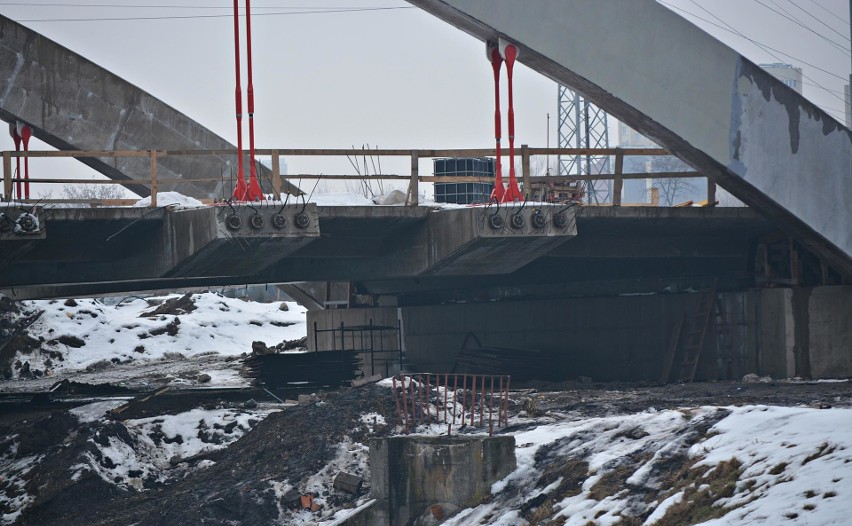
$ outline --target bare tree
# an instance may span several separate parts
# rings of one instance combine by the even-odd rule
[[[62,190],[59,198],[74,200],[100,200],[134,198],[138,196],[130,195],[121,185],[82,184],[80,185],[65,185]]]
[[[633,161],[632,172],[637,173],[648,172],[652,182],[652,186],[658,188],[660,193],[660,205],[669,206],[686,201],[698,190],[696,186],[690,178],[680,177],[656,178],[652,176],[654,172],[684,172],[691,171],[691,168],[675,156],[653,156],[644,162],[638,161]]]

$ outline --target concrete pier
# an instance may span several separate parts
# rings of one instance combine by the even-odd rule
[[[476,506],[489,494],[492,485],[516,469],[514,436],[491,437],[469,436],[401,436],[383,439],[373,439],[370,444],[371,494],[378,501],[364,514],[363,523],[375,526],[402,526],[412,524],[439,524],[461,509]]]

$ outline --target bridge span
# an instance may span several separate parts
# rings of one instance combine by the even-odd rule
[[[409,0],[485,42],[508,40],[520,48],[520,61],[558,82],[575,88],[615,116],[656,141],[750,205],[751,209],[528,206],[443,209],[424,207],[221,206],[195,209],[49,209],[38,214],[44,228],[34,228],[18,210],[0,237],[0,291],[18,298],[86,295],[255,283],[301,283],[298,290],[314,304],[307,321],[320,329],[377,324],[401,328],[405,356],[417,370],[450,370],[473,335],[485,346],[503,345],[541,351],[572,378],[582,374],[597,379],[668,380],[667,369],[688,335],[701,329],[703,354],[695,357],[698,379],[735,378],[750,372],[778,377],[852,376],[852,231],[848,220],[852,198],[852,132],[742,57],[652,0],[518,2],[510,0]],[[23,119],[57,148],[116,149],[109,135],[97,136],[89,146],[62,139],[66,126],[78,127],[69,92],[40,90],[39,74],[64,82],[60,68],[20,59],[38,50],[33,59],[64,57],[67,51],[3,19],[0,58],[7,72],[0,102],[0,119]],[[103,129],[122,131],[122,115],[147,122],[146,108],[177,115],[136,91],[106,90],[130,95],[104,101],[103,114],[113,120]],[[684,321],[695,317],[697,290],[712,290],[715,308],[701,328]],[[150,143],[151,133],[132,137],[128,127],[126,148],[155,150],[169,147]],[[413,160],[409,198],[416,203],[416,164]],[[315,282],[343,283],[336,297]],[[308,342],[312,350],[323,350],[330,343],[318,338]],[[7,232],[16,224],[31,230],[25,235]],[[71,84],[89,91],[85,75]],[[221,148],[204,142],[180,148]],[[72,70],[93,73],[90,63]]]

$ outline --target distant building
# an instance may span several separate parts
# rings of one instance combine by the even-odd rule
[[[846,114],[846,126],[852,130],[852,85],[848,84],[845,87]]]
[[[620,121],[618,127],[618,145],[622,148],[659,148],[655,142]],[[626,203],[637,203],[647,201],[648,193],[653,183],[651,178],[642,180],[627,180],[623,182],[622,201]],[[651,172],[650,166],[651,156],[625,156],[623,170],[627,173]]]
[[[802,68],[783,63],[775,63],[771,64],[760,64],[760,67],[781,81],[786,85],[792,88],[800,94],[802,94]]]
[[[659,146],[655,142],[623,123],[619,122],[618,129],[618,143],[620,147],[627,148],[658,148]]]

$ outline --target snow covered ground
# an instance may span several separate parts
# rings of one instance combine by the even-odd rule
[[[193,368],[195,375],[208,374],[211,378],[207,385],[223,387],[246,384],[237,374],[237,365],[224,363],[223,359],[251,353],[253,341],[261,341],[270,347],[306,336],[305,309],[294,302],[259,303],[230,298],[214,293],[191,294],[194,310],[151,316],[147,315],[165,301],[180,299],[180,295],[147,298],[131,297],[106,303],[97,299],[23,301],[23,308],[31,312],[43,311],[42,316],[27,330],[30,336],[41,341],[40,347],[28,353],[20,352],[13,358],[12,379],[0,384],[0,390],[36,389],[54,383],[57,379],[72,376],[77,381],[120,383],[133,377],[160,375],[173,375],[171,384],[192,383],[192,378],[181,378],[179,371]],[[26,363],[31,374],[22,374]]]
[[[720,399],[718,406],[690,405],[664,409],[622,410],[610,403],[613,397],[635,397],[639,388],[626,392],[606,391],[606,410],[594,416],[552,405],[528,415],[523,398],[548,394],[514,391],[509,431],[516,438],[517,469],[492,487],[493,496],[481,505],[461,512],[446,523],[453,525],[508,525],[543,524],[589,525],[640,524],[774,525],[778,524],[845,525],[852,515],[852,399],[845,388],[827,404],[772,406],[754,404],[735,406]],[[196,385],[197,374],[210,374],[208,385],[224,386],[244,383],[229,358],[251,352],[252,341],[262,341],[269,346],[306,336],[304,309],[295,304],[255,303],[208,293],[191,295],[194,310],[144,317],[163,302],[179,300],[179,295],[156,298],[131,298],[107,303],[95,299],[24,301],[28,311],[45,311],[28,333],[40,342],[41,349],[17,355],[16,360],[42,372],[41,378],[0,381],[0,390],[36,390],[64,377],[78,381],[123,383],[146,375],[164,377],[171,386]],[[196,408],[176,414],[111,422],[103,413],[123,401],[106,401],[75,408],[71,412],[79,421],[98,429],[67,472],[69,479],[95,475],[108,484],[134,492],[203,471],[220,461],[218,455],[275,411],[288,410],[283,406]],[[314,469],[309,477],[291,479],[285,472],[264,482],[271,495],[314,492],[324,510],[318,514],[279,509],[278,524],[338,524],[357,509],[336,504],[328,493],[335,473],[345,471],[369,478],[368,452],[364,439],[374,428],[396,423],[395,414],[356,413],[348,436],[327,444],[334,452],[331,461]],[[12,524],[35,497],[24,491],[29,474],[44,458],[40,453],[19,454],[20,440],[9,435],[5,450],[0,449],[0,507],[7,510],[0,523]],[[420,429],[425,435],[445,432],[444,425]],[[828,391],[842,382],[816,382]],[[359,496],[356,506],[369,505],[369,495]],[[591,390],[582,397],[591,401],[595,395]]]
[[[745,406],[741,407],[704,407],[592,418],[558,420],[515,432],[518,467],[513,473],[492,487],[493,501],[460,513],[448,521],[447,525],[516,525],[551,520],[567,525],[593,525],[636,524],[775,525],[780,524],[849,525],[852,505],[852,408],[817,409],[802,407]],[[673,478],[670,468],[673,461],[684,463]],[[564,483],[572,476],[576,477],[576,487]],[[708,421],[718,420],[706,430],[701,430]]]

